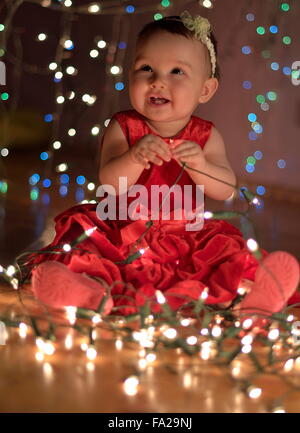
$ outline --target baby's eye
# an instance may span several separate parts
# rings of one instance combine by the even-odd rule
[[[179,68],[174,68],[172,72],[177,71],[176,73],[177,75],[181,75],[185,73]],[[179,70],[179,74],[178,72]]]
[[[147,70],[152,68],[148,65],[145,65],[141,67],[140,70]]]

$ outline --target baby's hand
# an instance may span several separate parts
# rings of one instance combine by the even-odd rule
[[[131,155],[134,161],[141,164],[146,168],[149,169],[150,167],[149,161],[157,165],[162,165],[163,163],[162,159],[165,161],[170,161],[172,156],[169,148],[166,142],[159,137],[152,134],[147,134],[137,141],[134,146],[130,148]]]
[[[192,168],[196,168],[201,169],[205,165],[206,161],[203,151],[201,147],[198,143],[192,141],[184,140],[174,140],[175,145],[172,149],[172,156],[176,161],[185,162]]]

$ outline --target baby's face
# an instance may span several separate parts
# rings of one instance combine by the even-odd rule
[[[150,120],[166,122],[171,121],[188,120],[200,102],[205,82],[208,78],[208,68],[205,53],[206,48],[200,41],[188,39],[183,36],[163,31],[154,35],[146,42],[138,45],[132,67],[129,73],[129,96],[134,109]],[[153,99],[154,96],[165,98],[168,102]]]

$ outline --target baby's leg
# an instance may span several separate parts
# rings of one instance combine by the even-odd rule
[[[32,273],[32,289],[37,298],[46,304],[56,308],[61,308],[65,306],[73,306],[95,310],[98,308],[103,297],[106,293],[105,287],[97,281],[89,277],[85,274],[75,273],[63,264],[55,261],[46,261],[35,268]],[[103,311],[104,314],[108,314],[113,305],[112,299],[108,298]]]
[[[298,260],[288,253],[281,251],[277,251],[267,255],[257,269],[254,282],[247,280],[241,281],[241,288],[244,284],[247,290],[247,294],[239,304],[235,306],[235,310],[239,309],[241,313],[253,313],[269,315],[282,310],[286,305],[288,300],[296,290],[298,286],[300,277]]]

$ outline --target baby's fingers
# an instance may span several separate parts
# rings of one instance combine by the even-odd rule
[[[171,152],[166,143],[158,137],[157,138],[158,140],[150,144],[149,149],[150,150],[166,161],[170,161],[172,156],[171,153]]]

